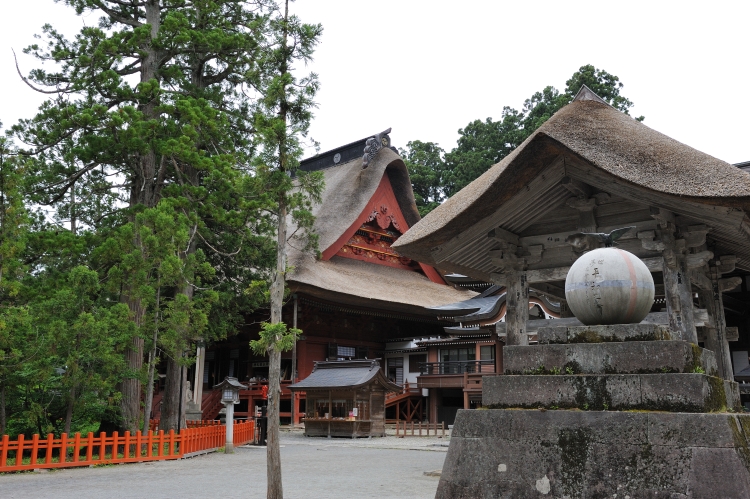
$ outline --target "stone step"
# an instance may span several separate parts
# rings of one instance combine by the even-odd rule
[[[660,373],[690,373],[694,372],[717,375],[717,366],[714,353],[685,341],[628,341],[626,342],[558,344],[545,344],[526,346],[506,346],[503,350],[503,365],[505,374],[637,374]]]
[[[728,408],[741,410],[738,384],[705,374],[681,373],[665,374],[555,375],[506,375],[483,378],[483,405],[490,408],[532,408],[598,410],[645,410],[700,413],[724,411]]]
[[[537,334],[538,344],[596,343],[638,341],[681,340],[680,334],[671,330],[669,326],[654,324],[642,324],[635,324],[600,325],[588,326],[551,326],[539,328]]]

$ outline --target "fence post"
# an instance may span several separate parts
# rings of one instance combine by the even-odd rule
[[[67,446],[68,448],[67,434],[62,432],[60,440],[59,463],[63,463],[67,462]]]
[[[17,438],[17,443],[16,458],[15,465],[18,469],[18,467],[22,466],[23,456],[24,443],[25,437],[22,433]]]
[[[93,459],[93,446],[94,436],[93,432],[89,432],[87,436],[87,444],[86,461],[90,463]]]
[[[54,442],[54,437],[52,433],[49,433],[47,437],[46,446],[46,456],[45,463],[48,464],[52,463],[53,452]]]
[[[7,459],[9,444],[9,436],[6,434],[2,436],[2,445],[0,448],[0,467],[5,467],[7,463]]]
[[[160,457],[164,455],[164,432],[163,430],[159,430],[158,437],[158,449],[157,456],[161,456]]]
[[[33,465],[37,465],[37,458],[39,443],[39,436],[38,434],[34,434],[32,438],[32,448],[31,459],[30,463]]]
[[[76,432],[74,439],[74,449],[73,462],[76,463],[79,461],[80,445],[80,433]]]

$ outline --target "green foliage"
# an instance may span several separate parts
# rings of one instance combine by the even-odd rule
[[[42,65],[28,74],[28,83],[59,96],[42,104],[37,115],[12,127],[24,161],[13,160],[14,168],[22,167],[27,206],[39,207],[25,230],[1,241],[14,241],[0,250],[19,255],[18,278],[4,280],[20,304],[14,324],[26,313],[35,327],[23,333],[21,326],[0,348],[10,353],[13,341],[41,331],[40,353],[32,362],[24,350],[13,357],[24,365],[12,388],[13,421],[25,421],[18,431],[59,427],[60,411],[74,409],[65,426],[95,420],[96,415],[116,420],[117,394],[109,390],[117,380],[141,382],[147,377],[139,361],[123,365],[124,348],[142,348],[189,365],[195,341],[209,341],[233,334],[247,312],[268,302],[265,293],[245,293],[255,282],[270,282],[277,248],[272,238],[279,218],[279,192],[294,222],[303,229],[312,225],[311,203],[319,199],[322,188],[319,173],[291,178],[301,151],[298,135],[306,133],[317,83],[315,76],[297,82],[288,71],[276,72],[279,61],[309,61],[320,27],[280,18],[277,5],[267,1],[205,0],[198,2],[122,2],[111,0],[65,0],[79,15],[100,17],[98,25],[87,24],[74,38],[67,38],[47,24],[38,42],[25,50]],[[130,397],[126,424],[132,430],[141,398]],[[111,371],[94,364],[82,348],[108,361]],[[110,338],[97,346],[110,352],[109,357],[89,343],[103,334]],[[283,27],[292,37],[289,44],[280,36]],[[273,139],[285,138],[281,147],[274,149]],[[58,348],[55,338],[66,341],[66,349]],[[283,107],[287,119],[279,121],[277,114]],[[314,234],[306,244],[316,247]]]
[[[261,329],[259,335],[259,339],[250,341],[250,347],[253,352],[258,355],[266,355],[272,347],[280,352],[290,351],[302,332],[300,329],[292,328],[287,328],[286,324],[282,322],[273,324],[266,322],[261,324]]]
[[[623,86],[618,77],[589,65],[584,65],[567,80],[565,91],[561,92],[549,85],[526,100],[520,111],[508,106],[503,108],[500,119],[496,121],[491,118],[473,121],[458,131],[459,135],[457,146],[446,154],[434,143],[417,141],[409,142],[406,149],[400,151],[409,170],[420,215],[424,216],[446,198],[450,197],[481,175],[493,165],[499,162],[515,149],[555,113],[570,102],[584,84],[617,109],[627,114],[633,103],[619,93]],[[642,121],[642,116],[635,119]]]
[[[422,217],[441,203],[445,199],[444,188],[444,180],[446,176],[443,159],[444,151],[435,143],[415,140],[407,143],[406,149],[400,149],[399,152],[403,159],[409,173],[417,206]]]

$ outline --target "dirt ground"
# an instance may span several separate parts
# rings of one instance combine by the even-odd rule
[[[307,438],[298,432],[281,434],[282,468],[284,495],[287,499],[369,498],[430,499],[434,497],[439,478],[435,472],[441,470],[447,449],[448,440],[434,437],[420,437],[365,439],[341,439]],[[266,497],[266,448],[240,447],[231,455],[214,453],[183,460],[69,469],[47,472],[0,475],[0,498],[7,499],[43,498],[66,499],[137,498],[160,499],[182,498],[187,499],[226,498],[261,499]]]

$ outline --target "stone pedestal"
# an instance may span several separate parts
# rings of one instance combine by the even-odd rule
[[[202,418],[202,412],[198,404],[191,400],[189,400],[186,405],[185,414],[185,419],[189,421],[200,421]]]
[[[664,326],[634,325],[559,327],[539,329],[539,345],[505,347],[503,363],[506,375],[483,379],[483,410],[459,410],[436,498],[499,498],[518,499],[548,497],[563,498],[750,498],[750,416],[734,413],[740,409],[738,384],[717,377],[717,365],[713,352],[699,348]]]
[[[643,412],[534,410],[463,410],[458,413],[436,498],[500,498],[504,499],[551,498],[592,498],[737,499],[750,497],[750,451],[748,445],[750,430],[750,416],[727,414],[648,413]]]

